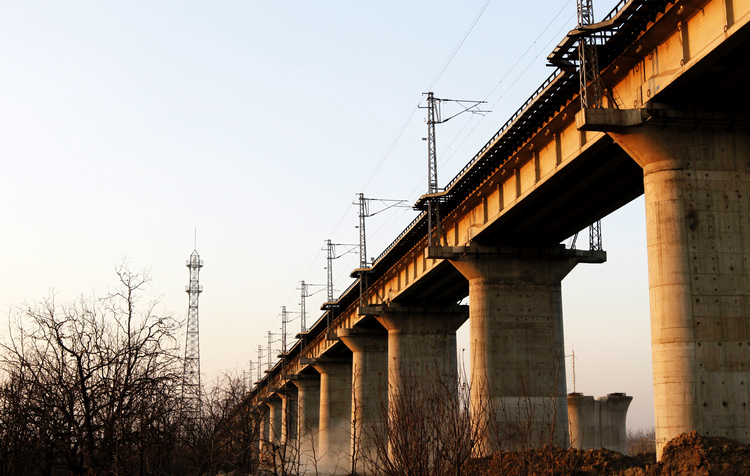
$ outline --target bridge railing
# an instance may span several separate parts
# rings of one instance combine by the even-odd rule
[[[628,2],[633,1],[631,0],[620,0],[603,20],[604,21],[606,21],[614,18],[617,14]]]
[[[406,227],[389,246],[385,248],[383,252],[375,259],[373,264],[381,260],[390,250],[394,248],[397,243],[415,227],[418,222],[422,219],[426,212],[422,212],[408,225]]]
[[[494,143],[504,134],[537,98],[552,82],[562,71],[558,68],[552,73],[508,120],[503,125],[500,129],[475,155],[468,163],[446,186],[445,190],[450,189],[461,177],[468,170],[477,162],[478,162],[487,150],[491,148]]]

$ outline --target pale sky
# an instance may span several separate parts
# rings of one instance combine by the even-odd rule
[[[425,91],[442,98],[486,100],[487,116],[463,115],[437,127],[440,186],[447,184],[551,72],[544,58],[575,24],[575,0],[490,1],[218,1],[41,2],[32,0],[0,3],[0,143],[3,167],[0,176],[0,305],[5,315],[16,306],[56,293],[59,303],[85,293],[105,294],[115,282],[114,268],[125,259],[134,269],[149,268],[154,282],[146,298],[161,297],[163,308],[181,318],[186,317],[188,273],[185,263],[194,247],[194,229],[202,260],[200,312],[201,361],[204,383],[224,370],[245,370],[269,331],[279,334],[281,306],[299,312],[299,282],[325,284],[324,240],[349,244],[358,242],[356,196],[414,201],[426,191],[427,164],[425,110],[417,108]],[[603,241],[610,260],[604,265],[580,265],[563,281],[566,351],[576,353],[576,390],[597,397],[616,391],[635,396],[628,418],[629,427],[653,426],[653,418],[644,207],[640,198],[603,221]],[[382,213],[367,220],[368,254],[376,257],[418,213],[408,207]],[[333,262],[337,294],[352,282],[349,274],[359,260],[351,253]],[[324,290],[307,300],[308,324],[318,319]],[[596,0],[596,19],[601,19],[614,5],[614,0]],[[467,325],[459,331],[459,349],[469,347]],[[291,314],[290,335],[299,329],[298,314]],[[568,359],[568,388],[574,388]]]

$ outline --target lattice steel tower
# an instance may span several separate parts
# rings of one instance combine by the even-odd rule
[[[195,417],[200,416],[201,405],[200,358],[199,343],[199,328],[198,307],[199,295],[202,291],[202,286],[199,285],[199,272],[203,265],[203,261],[201,260],[197,251],[193,251],[187,263],[190,273],[190,283],[185,289],[189,296],[189,302],[183,380],[183,399],[188,416]]]
[[[439,116],[438,105],[441,99],[435,99],[433,92],[427,92],[427,98],[428,120],[427,118],[428,132],[427,140],[428,144],[428,193],[430,196],[428,203],[428,246],[441,245],[442,231],[440,217],[438,198],[432,196],[440,191],[438,186],[437,171],[437,154],[435,132],[435,124],[442,122]]]
[[[602,108],[602,83],[598,66],[598,58],[596,50],[596,38],[592,35],[581,37],[578,44],[579,56],[579,88],[582,108]],[[582,29],[594,23],[593,0],[577,0],[578,28]]]
[[[581,37],[578,44],[579,62],[579,90],[582,109],[591,108],[602,108],[604,87],[598,64],[596,37],[594,33]],[[583,30],[594,23],[593,0],[577,0],[578,29]],[[596,220],[589,228],[590,250],[602,251],[601,220]],[[610,97],[610,107],[616,107],[616,102]]]
[[[428,247],[439,246],[446,241],[443,235],[439,208],[441,200],[438,195],[441,191],[438,185],[437,170],[437,155],[435,129],[435,125],[444,123],[464,112],[481,113],[488,112],[474,109],[485,101],[475,101],[435,98],[433,92],[427,92],[427,106],[418,106],[428,110],[427,124],[428,128],[427,142],[428,146],[428,191],[426,204],[428,220]],[[441,102],[456,102],[464,109],[444,119],[441,112]]]

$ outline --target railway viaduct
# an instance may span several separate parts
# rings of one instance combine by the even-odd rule
[[[439,194],[422,197],[416,206],[439,202],[444,240],[429,246],[427,212],[420,214],[368,268],[353,271],[356,280],[335,302],[324,304],[324,313],[251,390],[250,400],[264,413],[263,431],[266,439],[280,442],[294,440],[319,460],[318,469],[332,471],[337,466],[346,471],[356,440],[368,452],[367,441],[356,439],[357,428],[379,424],[381,402],[394,403],[409,382],[455,382],[457,369],[455,331],[470,319],[472,411],[489,419],[478,451],[485,453],[519,444],[510,430],[523,423],[560,446],[568,444],[562,315],[561,279],[580,263],[602,263],[606,258],[605,251],[566,249],[560,242],[639,196],[645,193],[657,451],[672,437],[691,430],[750,443],[750,65],[750,0],[633,0],[621,2],[603,21],[569,33],[547,58],[556,70]],[[600,76],[608,92],[601,108],[581,107],[576,47],[583,37],[596,41]],[[533,409],[531,421],[519,422],[522,406]],[[484,406],[506,411],[478,412]],[[468,295],[469,306],[457,305]]]

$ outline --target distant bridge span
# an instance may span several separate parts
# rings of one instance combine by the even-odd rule
[[[358,279],[367,279],[367,291],[360,301],[358,280],[343,293],[250,392],[253,403],[269,410],[264,428],[267,440],[299,439],[315,433],[316,455],[324,455],[323,466],[352,453],[352,421],[377,424],[379,402],[398,395],[404,371],[427,380],[456,378],[455,330],[470,317],[472,404],[518,409],[521,401],[534,403],[539,415],[534,427],[541,434],[548,418],[556,419],[551,438],[559,445],[568,444],[560,280],[579,262],[604,262],[604,251],[563,249],[560,242],[645,192],[658,455],[667,440],[688,430],[750,442],[750,180],[750,26],[750,0],[633,0],[619,4],[602,22],[569,33],[547,59],[558,68],[439,195],[445,243],[428,248],[426,213],[416,218]],[[612,93],[604,108],[581,110],[577,69],[577,40],[586,35],[596,37],[602,80]],[[519,423],[510,411],[488,423],[494,430],[480,443],[480,453],[516,444],[510,429]],[[469,295],[469,307],[455,305]]]

